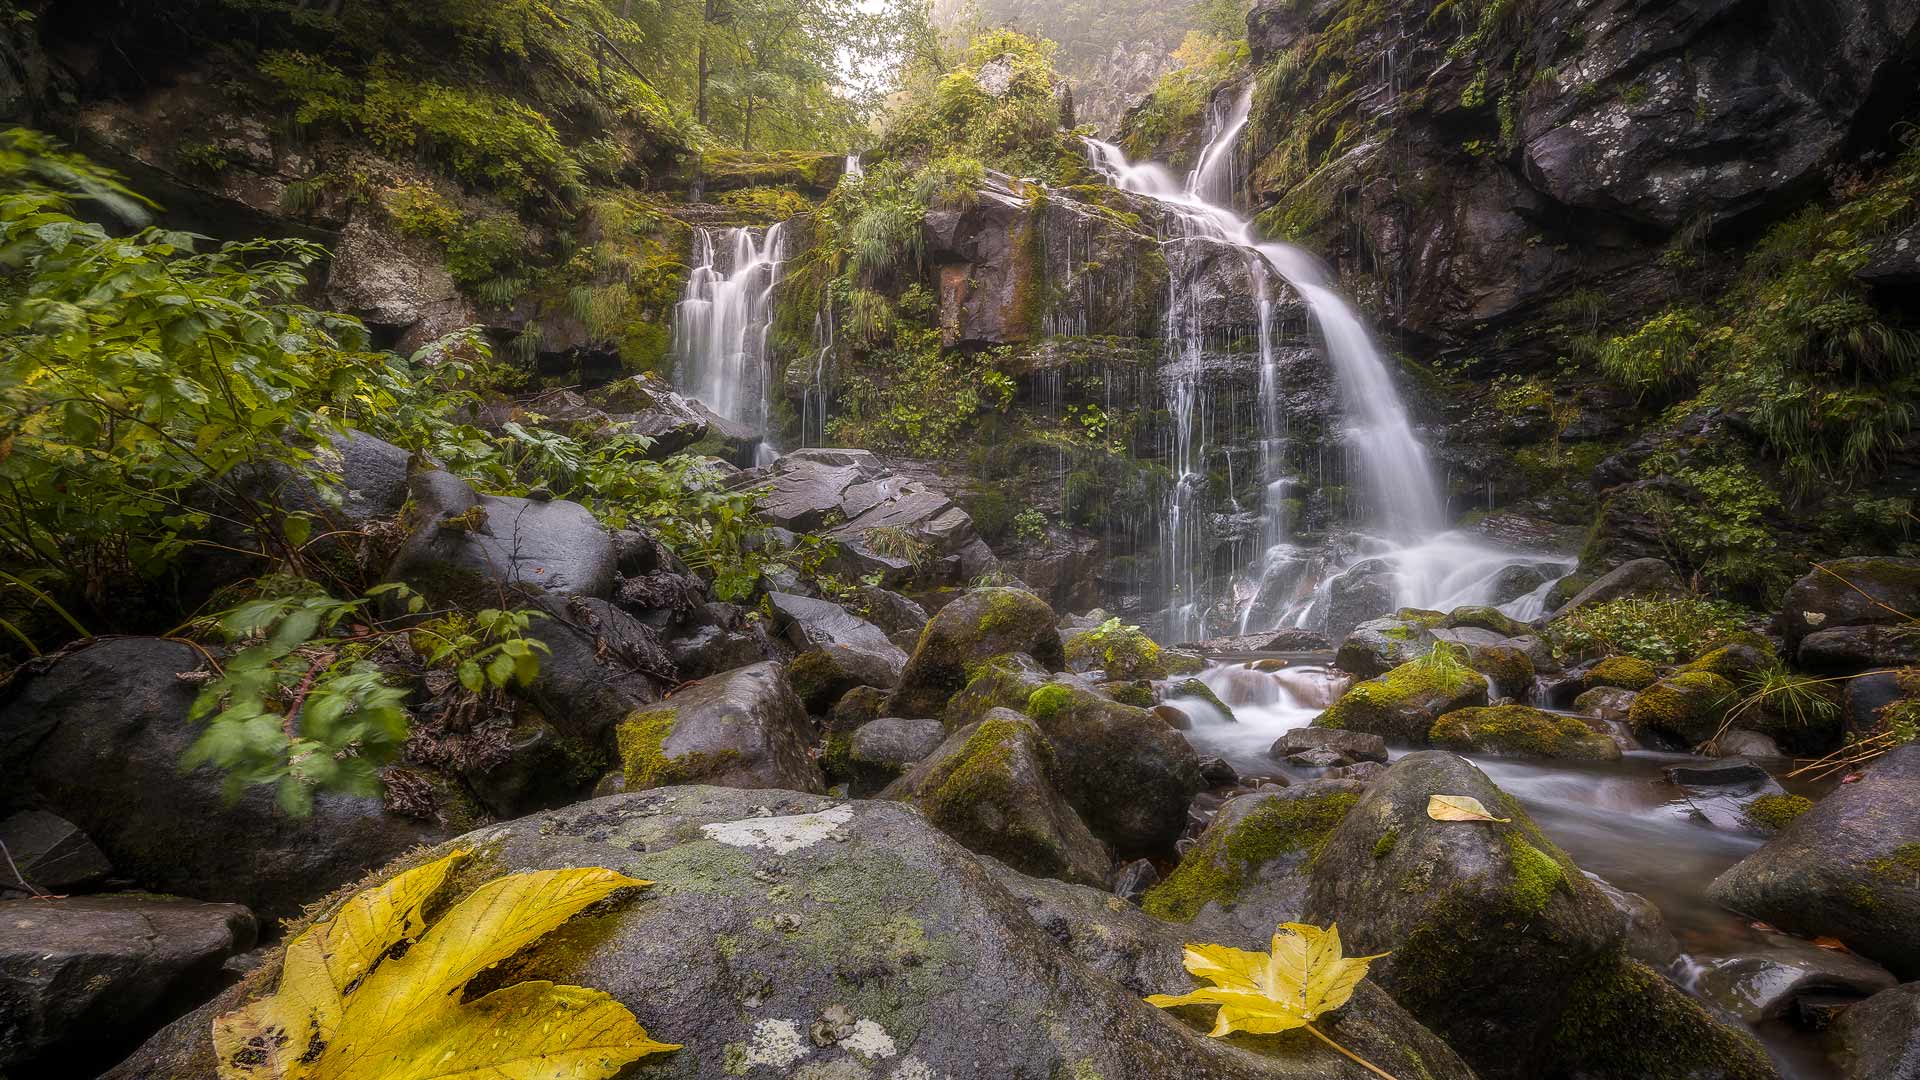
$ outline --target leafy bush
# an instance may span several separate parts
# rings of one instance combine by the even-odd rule
[[[379,193],[379,203],[395,230],[403,235],[430,240],[444,245],[450,243],[457,234],[462,222],[462,215],[459,209],[428,185],[403,181]]]
[[[517,219],[509,215],[495,214],[479,219],[458,232],[448,244],[446,264],[452,277],[464,290],[475,291],[485,284],[506,277],[518,267],[525,253],[526,242],[523,228]],[[491,300],[496,297],[482,297]]]
[[[1044,540],[1047,534],[1048,522],[1045,514],[1035,508],[1027,507],[1015,514],[1012,521],[1012,531],[1015,539],[1023,543],[1036,543]]]
[[[1705,329],[1692,313],[1676,309],[1661,313],[1628,334],[1611,338],[1600,346],[1597,359],[1601,373],[1621,386],[1646,394],[1663,395],[1690,381],[1705,362],[1701,340]]]
[[[1726,602],[1689,597],[1668,599],[1625,598],[1582,607],[1549,623],[1547,634],[1556,652],[1562,656],[1629,655],[1655,663],[1671,663],[1697,656],[1718,645],[1744,638],[1753,613]]]
[[[1781,507],[1780,496],[1746,465],[1735,463],[1695,467],[1676,467],[1662,455],[1656,455],[1642,468],[1646,473],[1665,476],[1684,490],[1672,493],[1655,489],[1638,489],[1631,498],[1660,526],[1662,538],[1683,565],[1699,568],[1710,583],[1720,590],[1765,596],[1785,586],[1791,577],[1789,565],[1765,519]]]

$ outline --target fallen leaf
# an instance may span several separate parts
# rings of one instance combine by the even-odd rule
[[[1828,936],[1820,936],[1811,940],[1813,944],[1823,949],[1840,952],[1849,952],[1851,951],[1841,940]]]
[[[1470,796],[1448,795],[1431,795],[1427,806],[1428,817],[1438,821],[1483,821],[1501,823],[1508,823],[1512,819],[1493,817],[1479,800]]]
[[[1862,778],[1862,774],[1857,773],[1853,773],[1847,775],[1841,779],[1840,784],[1847,784],[1859,782]]]
[[[220,1080],[451,1080],[484,1076],[496,1080],[603,1080],[641,1056],[678,1048],[652,1040],[627,1008],[600,990],[534,981],[505,986],[468,1002],[464,986],[482,971],[509,958],[617,889],[651,884],[600,867],[511,874],[483,885],[428,927],[423,913],[468,853],[462,850],[350,897],[333,918],[310,927],[288,944],[276,993],[214,1020],[213,1033]]]
[[[1236,1031],[1265,1035],[1302,1028],[1380,1076],[1389,1075],[1351,1053],[1314,1028],[1310,1021],[1347,1003],[1373,960],[1387,954],[1353,958],[1344,957],[1336,925],[1323,929],[1303,923],[1285,923],[1276,928],[1270,953],[1253,952],[1216,944],[1188,944],[1183,959],[1189,973],[1214,984],[1182,995],[1152,995],[1145,1002],[1162,1008],[1210,1004],[1220,1006],[1210,1036],[1221,1037]]]

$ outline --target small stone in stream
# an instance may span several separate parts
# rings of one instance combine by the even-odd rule
[[[1252,662],[1249,666],[1254,670],[1264,672],[1274,672],[1288,667],[1290,663],[1288,660],[1279,658],[1265,658]]]
[[[1269,750],[1269,755],[1277,759],[1286,759],[1294,755],[1320,750],[1331,751],[1343,759],[1332,764],[1344,764],[1357,761],[1387,762],[1388,754],[1385,742],[1380,736],[1336,729],[1307,727],[1291,730],[1280,736]]]
[[[1193,725],[1191,718],[1182,710],[1174,706],[1166,704],[1160,704],[1152,707],[1149,711],[1169,727],[1175,730],[1182,731],[1192,730]]]
[[[1860,999],[1851,995],[1823,993],[1810,993],[1797,998],[1795,1002],[1793,1020],[1797,1026],[1818,1031],[1826,1029],[1851,1006],[1857,1004]]]
[[[1239,777],[1234,767],[1223,759],[1215,757],[1201,760],[1199,767],[1202,776],[1212,787],[1229,787],[1239,783]]]
[[[1284,777],[1261,777],[1245,781],[1246,784],[1256,791],[1278,790],[1290,786],[1290,781]]]
[[[1146,892],[1161,880],[1158,871],[1150,860],[1138,859],[1124,865],[1117,871],[1113,879],[1112,890],[1114,894],[1130,903],[1138,904]]]
[[[1897,985],[1894,976],[1881,967],[1851,953],[1817,949],[1797,942],[1794,947],[1752,955],[1737,956],[1712,962],[1697,980],[1698,993],[1706,1000],[1751,1025],[1780,1018],[1794,1011],[1797,998],[1806,993],[1851,994],[1857,1001]]]
[[[1706,752],[1717,757],[1738,758],[1775,758],[1784,756],[1774,739],[1767,735],[1740,728],[1731,728],[1705,746]]]
[[[1665,770],[1668,781],[1683,787],[1750,787],[1768,785],[1772,778],[1766,770],[1749,761],[1731,760],[1720,764],[1705,766],[1684,765],[1671,767]]]
[[[1346,764],[1349,759],[1334,750],[1322,748],[1299,752],[1288,756],[1287,763],[1304,768],[1331,768]]]
[[[1370,783],[1386,772],[1388,765],[1375,761],[1362,761],[1353,764],[1330,769],[1322,775],[1322,779],[1350,779]]]

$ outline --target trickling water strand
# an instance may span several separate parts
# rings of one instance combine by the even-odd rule
[[[782,224],[775,224],[758,241],[749,228],[695,229],[692,252],[694,264],[683,298],[674,311],[674,346],[680,387],[720,415],[766,436],[771,375],[768,339],[771,327],[772,301],[784,253]],[[724,249],[729,255],[723,264],[718,253]]]
[[[859,153],[850,153],[845,158],[844,177],[858,179],[864,177],[864,171]]]
[[[832,391],[834,348],[833,306],[830,299],[822,303],[820,311],[816,312],[812,334],[814,348],[808,384],[803,394],[801,417],[801,446],[826,446],[825,432]]]

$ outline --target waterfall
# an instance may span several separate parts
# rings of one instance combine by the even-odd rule
[[[830,400],[833,388],[834,332],[833,305],[829,297],[816,312],[812,332],[813,353],[801,409],[801,446],[824,446]]]
[[[1397,604],[1421,606],[1483,602],[1501,567],[1542,557],[1500,552],[1458,533],[1448,533],[1443,503],[1426,452],[1366,325],[1332,286],[1328,272],[1314,256],[1292,245],[1256,239],[1251,221],[1232,207],[1238,138],[1251,116],[1251,85],[1226,108],[1210,108],[1208,141],[1183,182],[1155,162],[1132,163],[1114,144],[1088,139],[1090,161],[1116,188],[1151,198],[1167,210],[1174,235],[1162,239],[1167,246],[1209,242],[1245,251],[1258,315],[1262,555],[1234,571],[1246,600],[1237,619],[1242,632],[1279,625],[1325,625],[1330,584],[1354,562],[1326,571],[1323,561],[1295,549],[1285,508],[1294,479],[1287,474],[1287,442],[1271,324],[1275,289],[1283,283],[1303,300],[1341,394],[1344,442],[1356,461],[1365,492],[1372,562],[1380,562],[1394,575]],[[1206,635],[1204,598],[1209,572],[1196,497],[1202,477],[1207,401],[1200,383],[1199,355],[1207,334],[1191,285],[1175,272],[1170,289],[1167,339],[1173,371],[1169,395],[1174,431],[1170,460],[1176,484],[1167,509],[1166,549],[1170,595],[1165,631],[1174,642]],[[1284,610],[1262,613],[1255,608],[1270,587],[1293,594]],[[1292,579],[1310,571],[1321,580],[1295,589]]]
[[[864,177],[864,170],[859,153],[851,153],[846,156],[843,175],[848,178],[858,179]]]
[[[784,252],[782,224],[775,224],[758,239],[748,227],[694,230],[691,271],[684,296],[674,311],[673,346],[680,388],[725,418],[766,436],[772,377],[768,341],[772,318],[772,302]]]

